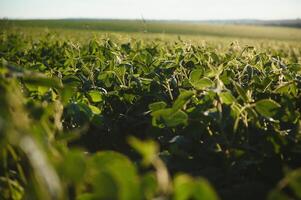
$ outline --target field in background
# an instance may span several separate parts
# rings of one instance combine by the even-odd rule
[[[32,31],[31,33],[36,34],[45,29],[54,30],[61,32],[62,30],[69,35],[70,31],[72,34],[95,33],[103,32],[110,33],[114,32],[121,33],[132,36],[135,35],[149,36],[149,33],[156,34],[159,38],[162,37],[166,40],[166,35],[173,37],[176,35],[180,35],[186,38],[192,38],[197,40],[201,40],[209,38],[218,40],[222,39],[231,40],[265,40],[288,41],[299,43],[301,42],[301,29],[292,28],[261,26],[245,25],[223,25],[201,24],[178,22],[143,21],[135,20],[8,20],[1,20],[0,25],[1,29],[8,30],[27,30]],[[82,33],[74,33],[74,30],[79,31]]]

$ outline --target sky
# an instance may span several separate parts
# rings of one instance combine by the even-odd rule
[[[30,19],[37,18],[41,19],[50,18],[92,18],[137,19],[165,19],[182,20],[237,19],[292,19],[301,18],[301,0],[0,0],[0,18],[13,18]]]

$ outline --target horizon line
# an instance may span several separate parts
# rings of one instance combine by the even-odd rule
[[[163,19],[143,18],[121,18],[93,17],[71,17],[55,18],[49,17],[51,18],[42,18],[44,17],[38,18],[32,18],[12,17],[1,17],[0,19],[3,20],[114,20],[127,21],[131,20],[134,21],[138,20],[151,21],[193,21],[197,22],[200,21],[250,21],[248,20],[255,21],[276,21],[295,20],[301,20],[301,17],[291,18],[282,18],[272,19],[252,18],[236,18],[216,19],[213,18],[209,19]]]

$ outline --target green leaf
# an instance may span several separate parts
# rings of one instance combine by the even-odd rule
[[[285,93],[289,93],[290,85],[294,83],[292,82],[288,82],[290,83],[286,83],[279,86],[274,90],[276,93],[280,93],[281,94]]]
[[[91,105],[89,105],[89,107],[93,114],[97,114],[96,115],[101,113],[101,111],[98,107]]]
[[[210,87],[214,84],[209,78],[205,77],[202,78],[203,75],[204,77],[204,73],[203,70],[199,69],[195,69],[197,70],[193,70],[190,74],[190,75],[189,79],[192,86],[199,90],[206,89],[204,88]]]
[[[121,198],[124,194],[120,191],[122,187],[123,186],[119,185],[118,180],[115,179],[114,174],[111,173],[106,171],[102,171],[95,175],[94,174],[93,182],[94,190],[94,194],[93,196],[95,200],[105,200],[110,199],[108,200],[119,199],[124,199],[126,200],[130,198],[126,197]],[[125,190],[128,190],[126,187]],[[128,194],[128,191],[124,191],[127,192]]]
[[[70,119],[77,124],[83,124],[87,122],[93,117],[93,113],[88,105],[87,105],[83,103],[79,103],[75,102],[76,103],[71,103],[66,105],[65,110],[65,117]]]
[[[82,179],[84,175],[86,168],[86,164],[83,153],[77,150],[72,150],[74,151],[69,151],[65,156],[63,161],[60,166],[60,172],[62,175],[64,177],[73,182],[80,182]]]
[[[62,86],[59,80],[60,79],[55,78],[51,78],[44,76],[40,75],[34,76],[36,75],[28,75],[23,77],[23,82],[28,84],[38,86],[42,86],[56,88],[62,88]]]
[[[175,127],[179,125],[187,125],[188,123],[188,117],[186,113],[180,110],[165,118],[165,122],[168,127]]]
[[[202,199],[211,200],[217,200],[219,199],[216,193],[211,186],[208,181],[202,178],[200,178],[196,181],[195,186],[196,184],[194,194],[195,199],[204,200]]]
[[[160,102],[156,102],[151,104],[149,104],[149,109],[153,112],[158,111],[156,110],[164,109],[167,105],[165,102],[161,101]]]
[[[203,90],[207,88],[212,87],[214,84],[214,82],[210,79],[206,77],[203,78],[197,81],[191,82],[192,86],[198,90]]]
[[[133,200],[141,200],[140,186],[139,181],[136,170],[133,164],[124,156],[118,153],[111,151],[104,151],[106,152],[97,153],[93,156],[91,162],[92,162],[91,166],[94,171],[93,180],[93,186],[94,190],[97,195],[98,199],[110,199]]]
[[[69,86],[65,85],[64,86],[64,87],[60,94],[61,99],[60,97],[60,99],[64,105],[66,105],[72,97],[74,95],[75,91],[76,90],[72,87],[68,85]]]
[[[203,70],[197,69],[195,70],[194,70],[190,73],[190,77],[189,78],[191,82],[196,82],[200,80],[203,75]]]
[[[216,193],[205,179],[197,179],[195,180],[189,176],[187,175],[181,174],[176,176],[174,180],[174,199],[177,200],[190,200],[188,199],[202,200],[206,199],[207,200],[218,200],[218,197]]]
[[[247,95],[245,91],[239,84],[234,82],[234,86],[239,96],[244,102],[248,102],[248,98]]]
[[[142,176],[141,183],[142,191],[146,199],[154,199],[158,186],[156,177],[154,173],[150,172]]]
[[[80,77],[79,79],[77,76],[73,75],[67,75],[63,77],[62,81],[64,85],[67,85],[71,87],[71,86],[75,87],[80,85],[81,83]]]
[[[163,109],[152,113],[153,119],[153,124],[156,126],[158,126],[158,124],[163,123],[165,126],[170,127],[175,127],[179,125],[187,125],[188,121],[188,117],[186,113],[180,110],[174,111],[176,110],[172,109],[168,108],[170,109]]]
[[[255,110],[263,116],[268,118],[271,117],[275,116],[275,115],[280,107],[281,107],[278,103],[270,99],[265,99],[258,101],[255,104]]]
[[[194,94],[194,92],[192,91],[182,91],[174,103],[172,107],[172,109],[177,110],[182,108],[191,98]]]
[[[230,91],[226,91],[228,92],[223,92],[219,94],[219,96],[222,102],[225,104],[229,105],[236,101],[235,97],[234,97]]]
[[[137,139],[133,137],[130,137],[129,140],[130,145],[137,151],[142,155],[143,159],[143,164],[146,165],[150,165],[154,159],[156,157],[159,150],[158,144],[151,140],[143,141]]]
[[[177,175],[174,180],[174,200],[188,200],[191,198],[192,194],[194,191],[194,183],[191,177],[190,177],[186,175]]]
[[[43,95],[50,90],[48,89],[50,88],[42,86],[38,86],[37,89],[37,90],[39,94],[39,95]]]
[[[289,83],[285,83],[277,87],[274,91],[274,92],[282,94],[292,94],[293,96],[297,96],[298,92],[298,88],[294,82],[287,82]]]
[[[88,93],[89,97],[91,98],[92,102],[97,103],[102,101],[102,96],[100,91],[96,90],[90,90]]]
[[[166,105],[167,104],[163,102],[159,102],[152,104],[149,106],[152,111],[151,115],[153,116],[153,124],[154,126],[163,127],[165,126],[170,127],[175,127],[179,125],[187,125],[188,121],[188,117],[186,113],[182,111],[181,110],[184,105],[189,101],[194,94],[194,92],[192,91],[182,91],[173,105],[172,108],[169,108],[165,109]]]

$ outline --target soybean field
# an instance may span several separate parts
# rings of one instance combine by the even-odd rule
[[[0,199],[91,200],[167,200],[270,199],[301,199],[301,29],[274,27],[231,25],[215,25],[163,22],[75,20],[1,20],[0,26]]]

